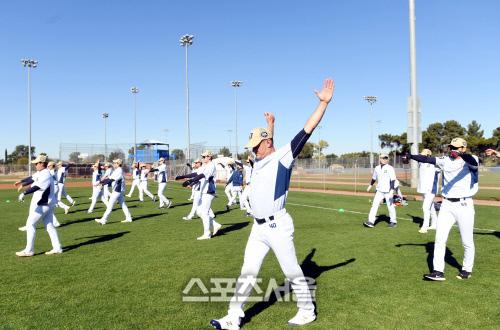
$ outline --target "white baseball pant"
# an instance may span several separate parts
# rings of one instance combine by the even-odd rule
[[[475,254],[475,247],[473,237],[474,218],[475,214],[474,205],[472,198],[468,198],[463,201],[455,202],[451,202],[445,199],[443,201],[439,212],[436,230],[433,264],[434,270],[444,272],[445,264],[446,243],[448,238],[449,232],[454,224],[457,223],[460,231],[462,243],[464,250],[463,266],[462,269],[468,272],[472,272]]]
[[[108,202],[104,197],[102,190],[102,187],[97,186],[94,186],[93,189],[92,199],[91,204],[88,210],[88,213],[92,213],[99,197],[101,198],[101,200],[105,205],[107,207]]]
[[[57,202],[57,206],[64,209],[65,210],[70,208],[69,206],[65,204],[61,201],[59,199],[59,185],[57,182],[54,186],[54,193],[57,197],[58,201]]]
[[[196,210],[196,212],[202,220],[203,224],[204,236],[210,236],[210,228],[213,228],[214,225],[221,225],[215,221],[210,215],[211,204],[213,199],[214,199],[214,195],[206,193],[201,193],[201,200]]]
[[[246,209],[247,213],[249,213],[251,214],[252,212],[249,201],[249,197],[251,186],[248,184],[247,184],[244,189],[242,193],[240,201],[242,201],[240,207],[241,205],[242,209]]]
[[[146,181],[141,181],[139,187],[139,197],[140,201],[144,201],[144,193],[152,199],[154,200],[154,196],[148,189],[148,182]]]
[[[383,199],[387,200],[386,201],[387,208],[389,212],[390,222],[393,223],[397,223],[395,207],[393,201],[393,196],[392,191],[390,192],[384,193],[377,190],[374,197],[371,209],[370,210],[368,220],[370,223],[374,223],[376,221],[376,217],[379,206]]]
[[[193,194],[193,201],[192,208],[190,212],[187,217],[188,219],[192,219],[196,213],[197,208],[198,208],[201,203],[201,192],[198,190],[192,190]],[[211,208],[209,210],[209,214],[210,218],[215,218],[215,216]]]
[[[423,211],[423,221],[422,228],[435,227],[437,218],[437,213],[434,207],[434,200],[435,194],[431,193],[427,193],[423,194],[423,203],[422,207]]]
[[[62,202],[62,197],[66,197],[66,198],[71,204],[75,201],[71,198],[71,196],[67,194],[64,187],[64,183],[58,183],[58,189],[59,187],[58,194],[58,201]]]
[[[140,180],[138,179],[133,179],[131,188],[127,196],[130,197],[131,197],[136,187],[137,187],[139,191],[140,189]]]
[[[160,207],[166,206],[170,204],[170,200],[163,194],[163,191],[166,189],[167,183],[158,183],[158,190],[157,194],[159,197],[160,203]]]
[[[270,249],[272,249],[286,278],[291,281],[292,288],[296,295],[297,299],[297,306],[299,310],[310,311],[314,311],[313,299],[306,280],[297,260],[293,239],[294,235],[294,228],[293,221],[290,215],[285,210],[279,215],[274,215],[275,219],[259,225],[255,221],[246,246],[243,265],[241,270],[241,274],[237,281],[235,293],[230,302],[228,314],[240,317],[244,317],[243,307],[251,292],[263,261]]]
[[[109,201],[111,193],[110,193],[109,189],[109,185],[103,185],[102,187],[102,191],[104,199],[108,201]]]
[[[233,186],[231,182],[230,184],[229,184],[225,187],[225,191],[224,189],[226,195],[228,199],[228,204],[229,202],[232,198],[233,194],[232,193],[232,186]]]
[[[231,198],[229,201],[227,205],[231,206],[232,205],[236,203],[236,198],[237,198],[241,201],[242,186],[232,186],[231,191]]]
[[[132,218],[127,206],[126,207],[125,201],[124,194],[120,192],[113,191],[110,196],[105,213],[102,217],[103,222],[106,223],[108,218],[110,214],[113,209],[114,204],[117,202],[119,203],[125,216],[125,220],[132,220]]]
[[[26,222],[27,242],[26,247],[24,251],[29,253],[34,251],[34,246],[36,234],[36,223],[42,218],[47,232],[50,238],[52,246],[54,250],[61,250],[61,245],[58,236],[57,231],[54,226],[53,221],[54,217],[53,212],[53,206],[44,205],[46,206],[38,206],[32,210],[30,208],[30,212]]]

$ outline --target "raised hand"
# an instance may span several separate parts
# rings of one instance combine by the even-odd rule
[[[314,91],[320,102],[329,103],[331,100],[333,96],[334,91],[334,87],[335,87],[333,79],[325,79],[324,82],[323,88],[322,90],[318,92],[317,90]]]

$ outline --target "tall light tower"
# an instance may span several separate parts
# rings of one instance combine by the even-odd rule
[[[137,143],[136,139],[137,135],[137,94],[139,91],[140,90],[136,87],[134,86],[130,88],[130,90],[134,97],[134,158],[133,162],[136,163],[137,159]]]
[[[364,96],[364,100],[366,100],[370,105],[370,113],[369,117],[370,125],[370,168],[373,169],[374,162],[373,153],[373,119],[372,121],[373,113],[373,104],[377,102],[377,96]]]
[[[244,82],[236,80],[231,81],[231,86],[234,87],[235,103],[235,148],[236,152],[235,155],[235,159],[238,159],[238,152],[239,148],[238,143],[238,109],[237,94],[237,90],[241,85]]]
[[[231,137],[233,130],[229,129],[225,131],[229,132],[228,133],[229,139],[229,151],[231,152],[232,145],[231,144]]]
[[[31,159],[32,157],[31,155],[32,143],[31,116],[32,112],[31,107],[31,80],[30,76],[32,68],[36,68],[38,66],[38,62],[37,60],[29,59],[22,59],[21,62],[23,66],[28,68],[28,100],[29,122],[29,137],[28,160],[28,172],[30,177],[32,173]]]
[[[109,113],[106,113],[106,112],[102,114],[102,118],[104,119],[104,155],[104,161],[107,161],[107,118],[109,117]]]
[[[409,0],[409,9],[410,55],[410,96],[408,100],[408,124],[407,131],[408,143],[411,143],[411,154],[418,154],[418,143],[422,143],[421,128],[421,118],[420,107],[417,92],[416,63],[416,44],[415,21],[415,7],[414,0]],[[411,187],[413,188],[417,187],[418,179],[418,166],[417,162],[413,161],[411,163]]]
[[[180,45],[185,47],[185,61],[186,67],[185,65],[186,85],[186,115],[187,137],[187,160],[189,163],[191,158],[190,147],[190,131],[189,98],[189,91],[188,68],[188,48],[192,45],[194,36],[186,34],[180,38]]]

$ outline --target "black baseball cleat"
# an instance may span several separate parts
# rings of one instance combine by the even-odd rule
[[[439,271],[434,270],[429,274],[424,274],[424,278],[428,280],[435,281],[446,281],[445,276],[443,272],[439,272]]]
[[[461,270],[456,277],[456,278],[461,280],[468,279],[472,276],[471,273],[472,272],[468,272],[464,270]]]
[[[364,221],[366,222],[363,222],[363,224],[365,227],[372,228],[374,227],[374,224],[368,221]]]
[[[230,211],[230,206],[228,205],[226,205],[226,211]]]

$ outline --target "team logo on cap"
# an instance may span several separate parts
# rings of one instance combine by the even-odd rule
[[[260,135],[261,135],[262,138],[267,138],[268,137],[268,133],[266,131],[262,131]]]

